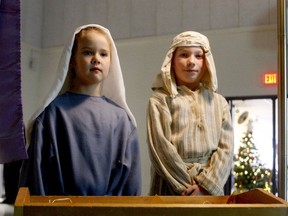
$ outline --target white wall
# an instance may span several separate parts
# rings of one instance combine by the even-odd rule
[[[148,36],[158,36],[177,33],[188,29],[200,31],[217,29],[221,29],[277,24],[277,0],[176,0],[133,0],[73,0],[21,0],[21,9],[22,15],[21,19],[22,39],[25,43],[44,48],[59,46],[63,44],[67,35],[78,26],[89,23],[97,23],[107,27],[112,32],[114,39],[125,39]]]
[[[276,25],[251,28],[241,28],[218,31],[213,31],[201,32],[207,35],[210,41],[216,66],[219,84],[219,92],[225,96],[239,96],[274,95],[277,91],[276,87],[272,88],[263,87],[260,82],[261,74],[267,70],[277,70],[277,36]],[[143,195],[148,194],[150,179],[149,175],[150,164],[146,142],[146,108],[148,99],[151,93],[150,86],[154,76],[158,73],[171,40],[175,35],[151,37],[116,41],[126,87],[127,100],[130,107],[136,118],[138,125],[139,138],[141,146],[142,175],[143,183]],[[62,49],[62,47],[51,48],[42,50],[39,62],[39,81],[37,73],[27,66],[28,62],[27,59],[32,48],[26,45],[22,49],[22,54],[27,55],[22,62],[23,74],[23,80],[24,116],[26,120],[34,110],[37,96],[39,103],[49,89],[49,85],[53,82],[53,77],[55,73]]]
[[[23,105],[24,119],[24,123],[26,123],[28,119],[33,113],[35,111],[35,107],[37,104],[39,99],[40,79],[40,75],[42,70],[40,70],[40,62],[42,51],[41,49],[37,48],[34,47],[22,42],[21,45],[21,55],[22,85],[22,95]]]

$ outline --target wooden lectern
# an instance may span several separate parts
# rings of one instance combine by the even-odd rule
[[[105,216],[103,215],[112,216],[163,216],[223,216],[288,216],[288,204],[283,200],[261,189],[256,189],[236,195],[228,196],[149,196],[59,196],[30,196],[28,188],[20,188],[15,204],[14,216]]]

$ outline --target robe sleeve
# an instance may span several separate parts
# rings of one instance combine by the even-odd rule
[[[200,171],[198,175],[194,177],[195,181],[204,188],[212,195],[223,195],[223,188],[231,172],[232,165],[233,161],[234,140],[232,123],[231,116],[228,104],[224,98],[222,98],[222,102],[224,108],[223,108],[221,129],[219,142],[218,147],[213,153],[210,160],[210,164],[207,167]]]
[[[134,128],[131,133],[127,141],[127,147],[125,153],[125,169],[126,169],[123,182],[123,190],[121,195],[141,195],[142,182],[141,173],[141,165],[140,154],[138,136],[137,130],[138,129]]]
[[[33,135],[34,135],[31,140],[31,142],[28,148],[28,159],[23,161],[23,163],[21,169],[20,177],[20,181],[19,183],[20,187],[28,187],[31,194],[34,195],[45,195],[45,189],[44,182],[45,176],[43,176],[41,164],[42,156],[41,151],[42,153],[43,140],[45,140],[43,136],[43,125],[36,121],[35,123]]]
[[[52,195],[59,194],[59,191],[63,191],[63,186],[59,177],[59,164],[54,156],[53,152],[53,148],[51,148],[51,139],[47,129],[44,128],[42,123],[37,119],[35,121],[31,138],[31,142],[28,148],[28,160],[23,161],[20,173],[19,187],[28,187],[31,194],[34,195]]]
[[[191,178],[187,171],[187,167],[178,153],[176,148],[170,141],[171,135],[171,131],[170,127],[171,123],[171,116],[168,110],[152,97],[149,101],[147,113],[147,126],[148,146],[150,153],[150,158],[154,168],[158,174],[168,182],[173,187],[174,191],[180,194],[191,184]]]

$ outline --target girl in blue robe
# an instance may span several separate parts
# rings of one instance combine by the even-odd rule
[[[57,78],[47,98],[31,119],[27,128],[27,141],[29,145],[28,150],[29,159],[23,162],[20,177],[20,187],[28,187],[31,195],[92,195],[96,196],[113,195],[141,195],[141,177],[139,144],[135,119],[126,103],[124,83],[117,51],[109,30],[99,25],[91,24],[77,28],[65,48],[59,64]]]

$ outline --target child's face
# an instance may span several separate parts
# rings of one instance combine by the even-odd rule
[[[75,81],[79,84],[85,86],[96,85],[102,82],[108,75],[109,70],[110,66],[110,46],[106,36],[102,33],[94,30],[90,30],[85,32],[79,37],[77,46],[72,63],[75,70],[76,79]]]
[[[189,89],[194,90],[198,88],[202,78],[203,78],[206,69],[205,58],[205,54],[201,47],[188,47],[184,46],[182,47],[178,47],[174,52],[174,54],[172,62],[172,68],[174,69],[176,81],[178,86],[183,85],[187,86]]]

